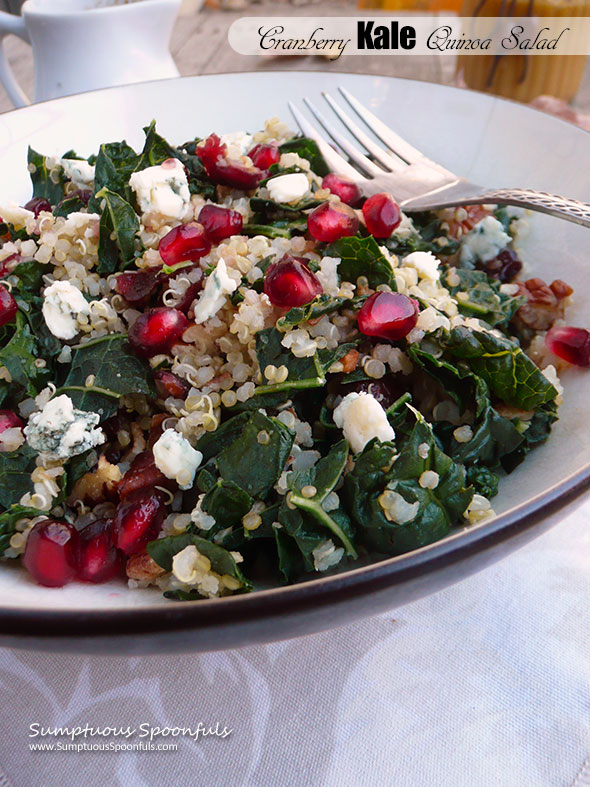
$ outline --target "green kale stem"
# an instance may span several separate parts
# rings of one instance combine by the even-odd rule
[[[77,386],[69,385],[57,389],[56,394],[57,395],[70,391],[79,391],[85,393],[94,393],[112,398],[119,399],[124,395],[113,391],[112,390],[96,386]]]
[[[293,389],[308,389],[320,387],[324,385],[326,381],[325,378],[315,377],[317,378],[308,378],[303,380],[293,381],[288,380],[283,383],[279,383],[271,385],[258,386],[254,392],[255,396],[269,393],[273,393],[285,391]]]
[[[318,520],[323,525],[333,532],[343,544],[346,550],[346,554],[355,560],[358,555],[352,543],[337,523],[324,510],[318,502],[313,499],[306,498],[291,491],[288,497],[288,502],[297,507],[308,512]]]

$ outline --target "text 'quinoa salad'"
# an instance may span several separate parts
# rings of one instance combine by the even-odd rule
[[[34,580],[45,586],[124,579],[134,588],[156,585],[174,600],[219,597],[354,565],[353,561],[405,553],[494,515],[491,505],[501,474],[511,472],[550,432],[563,393],[557,373],[568,364],[590,365],[590,333],[565,324],[564,312],[573,290],[563,281],[515,280],[523,268],[515,247],[527,224],[521,211],[486,205],[405,216],[388,193],[363,198],[356,184],[329,172],[316,144],[272,118],[259,133],[216,134],[173,147],[150,124],[141,153],[122,142],[108,143],[86,161],[70,150],[59,159],[28,150],[34,197],[24,206],[0,204],[0,555],[22,562]]]

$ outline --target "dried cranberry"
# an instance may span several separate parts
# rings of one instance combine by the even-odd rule
[[[481,265],[485,271],[490,277],[495,278],[504,283],[513,281],[522,268],[522,263],[513,249],[506,248],[495,258]]]
[[[128,337],[130,345],[137,355],[148,358],[158,354],[168,352],[174,344],[178,342],[189,324],[185,315],[178,309],[166,307],[157,307],[147,311],[139,316],[129,330]]]
[[[33,527],[28,536],[23,561],[26,569],[39,584],[51,587],[60,587],[70,582],[75,578],[78,568],[78,554],[79,536],[75,527],[71,524],[53,519],[47,519],[39,522]]]
[[[196,282],[192,283],[185,292],[181,300],[177,303],[175,308],[186,314],[189,310],[195,299],[203,287],[203,276],[202,271],[199,271],[200,275]]]
[[[238,211],[213,205],[205,205],[199,213],[198,220],[205,230],[207,235],[211,241],[218,243],[222,240],[231,236],[240,234],[243,226],[243,220],[242,216]]]
[[[569,326],[555,326],[548,331],[545,338],[546,345],[551,352],[569,363],[579,366],[590,366],[590,332],[586,329]]]
[[[346,236],[355,235],[359,227],[359,220],[354,210],[344,203],[332,202],[325,202],[310,213],[307,218],[307,226],[312,237],[319,241],[329,243]]]
[[[318,279],[301,258],[296,258],[285,254],[279,261],[269,266],[266,273],[264,284],[264,291],[273,305],[285,308],[290,308],[306,304],[322,293],[322,286]]]
[[[365,301],[358,314],[358,327],[363,334],[386,339],[393,341],[402,339],[415,327],[418,317],[419,310],[416,301],[400,293],[392,292],[375,292]]]
[[[379,193],[368,198],[363,205],[362,210],[368,232],[376,238],[388,238],[400,223],[402,218],[401,211],[399,207],[390,194],[386,193]]]
[[[338,393],[343,396],[351,392],[360,393],[369,393],[386,409],[390,406],[405,393],[407,389],[390,374],[378,380],[365,380],[354,383],[342,384],[338,387]]]
[[[143,551],[149,541],[157,537],[165,516],[164,494],[157,489],[149,492],[141,491],[126,498],[117,508],[113,522],[113,539],[115,546],[127,555],[131,555]]]
[[[146,303],[158,285],[158,273],[151,271],[130,271],[119,274],[116,278],[115,287],[118,293],[124,297],[129,303],[142,305]]]
[[[197,261],[210,252],[211,245],[203,226],[195,221],[187,224],[177,226],[171,230],[160,240],[158,249],[163,262],[168,265],[173,265],[185,261]]]
[[[78,579],[93,583],[102,583],[120,574],[123,566],[123,557],[113,544],[112,521],[108,520],[98,520],[84,527],[79,533]]]
[[[44,198],[38,197],[34,197],[25,204],[24,207],[25,209],[33,212],[36,218],[37,218],[42,211],[52,212],[52,207],[48,200]]]
[[[154,372],[154,382],[159,395],[163,399],[169,397],[173,397],[177,399],[185,399],[190,389],[190,385],[183,379],[177,375],[167,370],[158,370]]]
[[[16,301],[9,291],[4,286],[0,286],[0,327],[14,320],[18,310],[18,306]]]
[[[330,173],[322,179],[322,188],[326,188],[339,197],[342,202],[354,208],[359,207],[362,200],[362,195],[358,186],[355,182],[334,173]]]
[[[274,144],[267,144],[261,143],[252,148],[247,154],[255,166],[262,170],[267,170],[273,165],[278,163],[280,159],[280,152],[278,146]]]

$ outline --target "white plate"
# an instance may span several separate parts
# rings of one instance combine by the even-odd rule
[[[125,139],[136,148],[142,146],[142,128],[155,118],[159,132],[175,144],[214,131],[257,130],[269,116],[279,116],[291,124],[287,99],[300,104],[305,94],[320,101],[322,89],[335,93],[338,85],[343,85],[428,156],[477,183],[490,187],[515,186],[536,188],[590,201],[590,137],[575,127],[525,107],[472,92],[412,81],[365,75],[280,72],[193,77],[104,90],[35,105],[0,116],[0,200],[11,199],[23,203],[31,196],[25,156],[29,144],[44,154],[60,154],[73,147],[80,155],[95,153],[101,142]],[[590,433],[588,426],[590,372],[573,370],[564,375],[566,393],[559,420],[548,443],[532,453],[522,467],[502,481],[500,494],[493,502],[497,511],[506,513],[494,530],[516,520],[525,503],[530,512],[580,478],[590,462]],[[568,314],[568,321],[588,326],[590,230],[537,214],[531,220],[531,234],[523,253],[527,274],[551,280],[561,277],[575,288],[575,304]],[[54,614],[58,610],[136,610],[147,605],[179,608],[150,591],[128,591],[122,584],[97,586],[76,584],[54,590],[37,587],[24,572],[4,565],[0,569],[0,596],[17,617],[27,609]],[[478,528],[450,539],[454,545],[473,538]],[[223,608],[244,603],[244,598],[222,599]],[[385,562],[397,568],[404,567],[407,555]],[[309,593],[316,586],[334,581],[328,578],[309,583]],[[284,589],[280,597],[287,599],[294,589]],[[25,616],[20,630],[28,630]]]

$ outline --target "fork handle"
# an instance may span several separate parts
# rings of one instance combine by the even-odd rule
[[[574,199],[535,190],[513,188],[515,189],[501,189],[489,191],[471,198],[467,197],[461,201],[460,205],[479,204],[503,204],[526,208],[570,221],[590,228],[590,204],[585,203]]]

